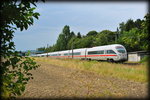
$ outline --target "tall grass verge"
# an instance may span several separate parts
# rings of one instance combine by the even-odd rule
[[[42,62],[53,65],[60,66],[68,67],[72,68],[76,68],[82,70],[86,70],[90,71],[95,72],[101,75],[115,77],[127,80],[130,80],[140,82],[148,82],[148,70],[147,65],[146,63],[138,65],[129,65],[113,63],[104,62],[92,61],[87,61],[71,59],[60,59],[44,58],[36,58],[34,59],[38,62]]]

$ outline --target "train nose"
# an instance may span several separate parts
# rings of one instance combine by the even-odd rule
[[[120,59],[126,59],[127,57],[127,55],[125,54],[119,54]]]

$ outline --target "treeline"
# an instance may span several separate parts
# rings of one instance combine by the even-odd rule
[[[150,15],[148,14],[146,15],[145,15],[144,19],[138,19],[134,21],[131,19],[130,19],[125,22],[120,23],[119,26],[116,31],[104,30],[100,32],[98,32],[94,30],[90,31],[85,35],[81,35],[81,34],[79,31],[76,35],[73,31],[70,31],[70,27],[68,25],[64,26],[64,27],[61,34],[59,36],[56,43],[52,46],[46,47],[41,47],[36,49],[39,51],[50,52],[57,51],[68,50],[74,48],[72,49],[82,48],[86,48],[90,47],[106,45],[111,44],[121,44],[125,46],[128,52],[129,51],[135,51],[144,50],[148,50],[148,42],[149,44],[148,37],[148,30],[150,19]]]

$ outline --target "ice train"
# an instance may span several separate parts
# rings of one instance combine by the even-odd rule
[[[44,56],[55,58],[68,58],[79,59],[94,60],[106,60],[111,62],[116,61],[116,62],[120,61],[122,62],[127,60],[127,52],[124,46],[119,44],[112,44],[112,45],[96,46],[97,47],[88,48],[84,48],[76,49],[61,51],[46,53],[34,55],[40,57],[46,57]]]

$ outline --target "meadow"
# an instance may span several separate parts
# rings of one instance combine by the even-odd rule
[[[148,67],[146,62],[141,64],[135,64],[137,65],[130,64],[131,62],[129,63],[128,61],[128,64],[114,63],[107,62],[93,61],[80,60],[74,59],[56,59],[48,58],[42,57],[44,58],[34,58],[37,62],[41,62],[57,66],[61,66],[65,67],[76,68],[82,70],[90,71],[95,73],[99,73],[97,74],[107,76],[119,78],[126,80],[129,80],[137,82],[141,82],[143,83],[148,82]]]

